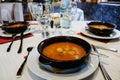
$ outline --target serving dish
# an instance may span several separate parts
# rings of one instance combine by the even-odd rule
[[[29,23],[24,21],[19,21],[17,22],[13,22],[5,24],[1,26],[2,30],[4,30],[6,33],[15,34],[21,33],[25,31],[25,29],[26,31],[29,25]]]
[[[89,56],[89,58],[88,62],[85,67],[84,67],[80,70],[74,73],[66,74],[60,74],[52,73],[44,69],[39,66],[40,64],[39,65],[39,60],[38,59],[40,54],[35,50],[37,49],[32,50],[32,51],[28,58],[27,65],[28,72],[30,72],[30,74],[35,75],[30,77],[35,77],[39,79],[40,78],[41,79],[42,78],[44,80],[44,79],[49,80],[80,80],[85,78],[89,76],[94,73],[98,66],[99,61],[98,60],[98,56],[92,55]]]
[[[0,30],[0,36],[3,37],[7,37],[5,38],[9,37],[12,37],[12,34],[8,33],[7,34],[4,30]],[[36,30],[32,28],[27,28],[29,29],[25,30],[24,34],[28,34],[34,32]],[[15,36],[20,36],[22,34],[19,33]]]
[[[111,36],[102,36],[96,35],[92,33],[85,29],[81,32],[85,35],[93,38],[100,39],[116,39],[120,37],[120,31],[116,29],[115,28],[111,34]]]
[[[91,47],[89,43],[86,41],[82,39],[76,37],[70,36],[54,36],[56,37],[52,37],[44,40],[40,42],[37,48],[40,55],[40,60],[39,58],[40,63],[45,64],[43,65],[48,65],[55,68],[60,69],[67,69],[74,68],[79,66],[83,66],[82,65],[87,63],[88,61],[89,55],[91,51]],[[65,51],[66,52],[65,54],[63,50],[63,56],[61,51],[59,55],[59,51],[58,54],[58,56],[54,57],[54,58],[46,56],[43,51],[44,51],[44,49],[50,45],[57,43],[61,43],[62,42],[72,43],[82,47],[85,51],[85,55],[79,58],[79,57],[75,55],[80,54],[81,54],[82,56],[83,52],[78,52],[78,49],[75,47],[71,46],[70,45],[70,49],[68,43],[67,45],[67,49],[69,52],[69,48],[71,52],[73,49],[76,50],[77,50],[78,53],[76,53],[72,55]],[[52,51],[53,51],[54,48],[53,47],[51,51],[48,51],[48,54],[50,54],[54,56],[55,56],[54,54],[58,52],[54,52],[50,53]],[[70,56],[71,57],[75,57],[75,59],[65,60],[63,59],[69,58],[69,54]],[[60,48],[62,48],[62,46],[59,47],[52,46],[55,47],[55,51],[56,50]],[[58,59],[54,59],[57,57],[59,56],[62,60]],[[66,49],[66,45],[67,44],[63,45]],[[73,51],[75,52],[77,51]]]
[[[116,25],[112,23],[104,22],[100,22],[94,21],[96,22],[90,22],[86,25],[88,25],[88,30],[92,33],[96,35],[103,36],[110,36],[110,34],[112,34],[114,29],[116,28]]]

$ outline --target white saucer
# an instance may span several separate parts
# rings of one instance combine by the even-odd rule
[[[112,32],[111,36],[98,36],[84,29],[84,31],[82,33],[87,36],[94,38],[101,39],[116,39],[120,37],[120,31],[116,29],[114,29],[113,34]]]
[[[38,59],[40,55],[37,51],[33,50],[30,55],[28,59],[27,66],[30,71],[37,76],[46,80],[77,80],[85,78],[92,74],[97,69],[99,61],[98,62],[98,57],[94,55],[90,55],[90,59],[87,65],[81,70],[77,72],[68,74],[57,74],[44,70],[39,67],[39,63]]]
[[[4,33],[4,30],[0,30],[0,36],[3,37],[12,37],[12,34],[6,33]],[[34,30],[30,28],[28,28],[24,33],[24,34],[28,34],[33,32]],[[18,36],[20,36],[20,34],[15,35]]]

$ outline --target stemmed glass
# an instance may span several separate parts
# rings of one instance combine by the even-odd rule
[[[39,23],[41,24],[41,28],[43,37],[48,37],[49,34],[48,29],[49,24],[50,20],[50,4],[49,3],[45,3],[44,5],[45,7],[44,11],[42,15],[39,15]]]
[[[32,3],[30,6],[31,13],[34,21],[35,19],[36,21],[38,14],[39,10],[38,9],[38,3]]]
[[[74,34],[75,33],[72,29],[72,24],[71,26],[72,21],[78,21],[79,19],[77,15],[76,16],[77,10],[77,2],[75,1],[71,1],[70,4],[69,8],[67,10],[69,16],[70,24],[69,31],[66,32],[69,34]]]

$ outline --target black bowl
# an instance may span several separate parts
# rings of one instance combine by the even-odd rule
[[[116,25],[112,23],[104,22],[91,22],[87,24],[88,26],[88,30],[92,33],[99,36],[110,36],[111,33],[113,33],[113,31],[116,27]],[[92,26],[96,26],[97,27],[92,27]],[[108,28],[103,27],[106,26]],[[98,26],[99,26],[99,27],[98,28]]]
[[[79,66],[83,66],[82,65],[87,63],[88,61],[89,55],[91,51],[91,47],[89,43],[86,41],[82,39],[76,37],[70,36],[55,36],[57,37],[53,37],[46,39],[39,43],[38,47],[37,48],[40,55],[39,61],[41,61],[39,62],[45,65],[48,65],[55,68],[60,69],[67,69],[74,68]],[[56,42],[70,42],[74,43],[83,47],[86,52],[86,55],[83,57],[79,59],[66,61],[62,61],[56,60],[46,57],[43,53],[43,49],[49,45],[54,43],[58,43]]]
[[[12,34],[16,34],[24,32],[26,29],[27,31],[27,29],[29,25],[29,23],[24,21],[20,21],[18,22],[14,22],[3,25],[2,29],[6,32]],[[15,27],[12,27],[13,26]]]

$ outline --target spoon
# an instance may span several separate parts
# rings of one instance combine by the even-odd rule
[[[22,72],[25,64],[28,58],[30,52],[32,51],[33,47],[28,47],[27,50],[28,53],[25,59],[20,67],[17,72],[16,76],[19,77],[22,75]]]

